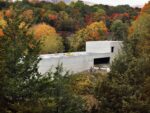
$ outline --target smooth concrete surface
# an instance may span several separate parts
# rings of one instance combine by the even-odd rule
[[[75,73],[76,73],[88,70],[92,67],[94,67],[94,59],[97,58],[103,58],[110,57],[110,63],[111,63],[121,49],[122,43],[121,41],[88,41],[90,42],[86,42],[86,51],[84,52],[80,52],[64,53],[52,54],[48,54],[40,55],[41,59],[42,59],[39,63],[39,72],[43,74],[51,70],[52,71],[54,71],[57,66],[61,64],[62,64],[64,71],[69,71]],[[112,47],[114,48],[113,51],[113,53],[111,49]]]

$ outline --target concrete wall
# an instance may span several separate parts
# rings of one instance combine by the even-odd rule
[[[47,72],[51,69],[53,71],[59,64],[63,64],[63,67],[65,71],[69,71],[75,73],[84,71],[88,70],[92,67],[94,67],[94,59],[97,58],[101,58],[110,57],[110,62],[112,62],[115,57],[118,53],[121,47],[122,43],[121,41],[91,41],[86,43],[86,51],[84,52],[74,52],[69,54],[67,53],[52,54],[42,55],[40,56],[42,59],[39,64],[39,72],[43,74]],[[111,50],[111,47],[114,47],[114,51],[112,54]]]
[[[69,71],[75,73],[84,71],[88,70],[92,67],[94,67],[94,58],[99,58],[110,57],[111,54],[109,53],[86,53],[85,51],[85,55],[71,56],[65,57],[67,56],[55,57],[54,57],[43,55],[40,56],[42,59],[39,64],[39,72],[43,74],[49,71],[49,70],[54,71],[56,67],[60,64],[64,65],[63,66],[64,71]]]
[[[54,58],[50,57],[49,58],[45,58],[41,56],[42,59],[39,64],[39,72],[43,73],[42,74],[49,71],[51,69],[52,71],[55,70],[55,66],[56,67],[60,64],[64,65],[63,66],[63,68],[65,71],[69,71],[75,73],[84,71],[90,69],[92,66],[93,68],[93,62],[91,58],[88,54],[84,54],[86,55],[71,56],[65,57],[67,56],[58,57]]]
[[[119,52],[121,52],[122,46],[123,46],[122,41],[112,41],[111,43],[111,47],[114,47],[114,52],[112,53],[111,51],[110,63],[113,63],[111,62],[115,59],[114,58],[118,56]]]
[[[111,41],[89,41],[87,42],[86,43],[86,52],[91,53],[110,53],[110,49]]]
[[[116,56],[117,56],[119,51],[120,51],[122,45],[122,41],[88,41],[90,42],[86,42],[86,52],[89,53],[110,53],[110,62],[112,62],[115,57]],[[114,50],[112,53],[111,50],[112,46],[114,49]]]

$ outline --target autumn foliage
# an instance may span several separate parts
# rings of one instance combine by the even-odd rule
[[[57,15],[51,14],[48,15],[48,16],[50,20],[56,20],[57,19]]]
[[[0,37],[4,36],[3,30],[0,28]]]
[[[0,37],[4,36],[3,30],[5,27],[7,23],[6,22],[3,17],[4,16],[3,12],[0,12]]]
[[[139,40],[138,45],[138,52],[139,50],[141,54],[143,54],[148,51],[150,51],[150,2],[148,3],[143,7],[139,16],[136,20],[132,25],[130,28],[130,37],[128,38],[135,39],[138,37],[141,37],[136,40]]]
[[[87,41],[98,40],[102,40],[106,39],[106,37],[108,30],[104,22],[102,21],[98,22],[95,22],[89,25],[85,28],[80,30],[74,35],[71,37],[70,41],[70,45],[72,49],[76,51],[77,50],[84,50],[86,40]]]
[[[150,2],[146,4],[144,4],[146,5],[142,8],[141,13],[149,13],[150,15]]]
[[[7,17],[11,17],[13,12],[13,11],[9,9],[5,11],[5,16]]]
[[[55,28],[52,27],[44,23],[40,23],[42,24],[38,24],[32,27],[34,33],[34,37],[38,39],[40,39],[47,36],[53,36],[57,35],[56,32]]]
[[[41,24],[34,25],[30,30],[31,34],[33,31],[34,38],[39,39],[37,40],[41,40],[42,44],[42,49],[41,53],[50,53],[61,52],[63,49],[63,47],[60,36],[57,34],[55,28],[52,27],[44,23],[39,23]]]
[[[3,13],[4,12],[0,11],[0,19],[4,18],[3,17]]]
[[[32,20],[33,18],[33,10],[29,9],[27,10],[25,10],[22,14],[25,19]]]
[[[128,27],[130,26],[134,19],[136,19],[140,11],[140,8],[133,8],[127,5],[113,6],[104,5],[100,4],[94,5],[92,6],[88,5],[81,1],[72,2],[69,4],[67,4],[61,0],[50,0],[55,3],[53,3],[45,1],[33,0],[24,0],[21,2],[11,2],[13,3],[5,2],[0,3],[0,21],[1,35],[3,35],[3,32],[7,22],[6,23],[5,18],[7,18],[11,19],[13,14],[17,12],[17,17],[22,18],[24,18],[24,21],[19,25],[20,29],[23,25],[24,27],[24,22],[27,24],[31,24],[29,31],[30,33],[33,32],[33,34],[36,39],[45,40],[50,40],[48,41],[42,42],[46,44],[43,45],[53,45],[55,44],[49,44],[49,42],[59,42],[59,44],[56,44],[54,49],[53,50],[54,54],[56,52],[62,52],[62,49],[56,49],[57,45],[64,45],[64,51],[66,52],[72,49],[73,48],[77,48],[74,50],[84,50],[85,42],[85,41],[102,40],[112,40],[116,39],[117,40],[119,38],[112,38],[112,35],[115,34],[121,33],[120,30],[119,26],[116,32],[111,30],[114,21],[119,20]],[[147,5],[142,9],[145,13],[150,5]],[[47,49],[44,53],[52,53],[52,50],[48,51]],[[45,47],[49,48],[51,47],[45,46]],[[131,31],[133,32],[134,28]],[[126,38],[127,34],[125,34]],[[122,38],[119,39],[122,40]],[[16,11],[14,10],[17,9]]]
[[[88,36],[87,40],[98,40],[103,39],[103,37],[108,31],[108,30],[106,26],[103,21],[99,21],[101,22],[95,22],[88,26],[86,27],[88,28],[86,28],[89,33],[89,38]]]

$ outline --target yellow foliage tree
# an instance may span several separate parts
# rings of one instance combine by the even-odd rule
[[[71,37],[70,42],[70,47],[71,49],[69,50],[73,51],[80,50],[84,50],[85,46],[85,42],[88,41],[98,40],[102,40],[106,39],[107,28],[104,22],[102,21],[98,22],[95,22],[89,25],[85,28],[82,29],[77,32],[76,33],[76,34]]]
[[[63,50],[63,45],[60,37],[56,32],[55,28],[52,27],[44,23],[43,23],[36,25],[31,28],[31,32],[32,31],[35,38],[42,41],[42,45],[41,49],[42,47],[41,53],[53,53],[62,52]]]
[[[4,28],[5,27],[7,23],[4,19],[0,19],[0,28]]]
[[[7,24],[7,23],[3,18],[3,12],[0,12],[0,37],[4,36],[3,30]]]
[[[5,27],[7,23],[4,19],[4,14],[1,10],[0,12],[0,28],[4,28]]]
[[[89,33],[90,33],[89,40],[98,40],[103,39],[104,34],[107,32],[107,28],[103,21],[99,21],[101,22],[95,22],[91,24],[88,26],[86,27],[88,28],[86,28]]]
[[[98,84],[100,86],[102,82],[107,76],[107,75],[99,73],[95,73],[93,74],[85,72],[83,73],[79,73],[75,75],[69,77],[71,78],[70,84],[71,82],[71,88],[75,94],[81,95],[81,96],[85,102],[85,107],[86,111],[89,111],[86,113],[91,113],[92,109],[95,108],[93,109],[98,109],[98,105],[99,103],[95,96],[94,97],[94,92]]]

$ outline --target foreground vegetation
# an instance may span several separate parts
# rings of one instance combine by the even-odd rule
[[[2,30],[0,40],[0,112],[3,113],[149,113],[150,111],[150,51],[150,22],[150,2],[143,7],[137,19],[135,20],[130,28],[130,32],[128,38],[124,38],[124,46],[122,52],[114,61],[111,66],[111,72],[107,74],[95,73],[81,73],[73,75],[68,72],[64,73],[62,67],[60,66],[57,67],[55,72],[49,72],[42,76],[38,71],[38,62],[41,60],[38,56],[41,51],[43,47],[43,40],[37,40],[38,36],[42,34],[46,37],[51,35],[55,37],[53,40],[59,40],[59,36],[53,28],[43,23],[43,24],[33,26],[33,23],[27,22],[23,16],[18,16],[19,11],[12,9],[15,11],[9,15],[5,15],[1,21],[3,23],[1,27]],[[37,27],[42,26],[47,29],[51,29],[52,33],[48,33],[46,34]],[[31,31],[34,31],[38,33],[40,32],[42,33],[38,35]],[[102,23],[101,21],[93,24],[97,26],[97,23]],[[83,32],[87,36],[85,30],[79,32]],[[119,36],[117,31],[114,35]],[[86,29],[90,29],[90,24]],[[120,23],[120,21],[116,21],[115,23]],[[84,37],[77,37],[82,39]],[[114,28],[112,26],[112,31]]]

